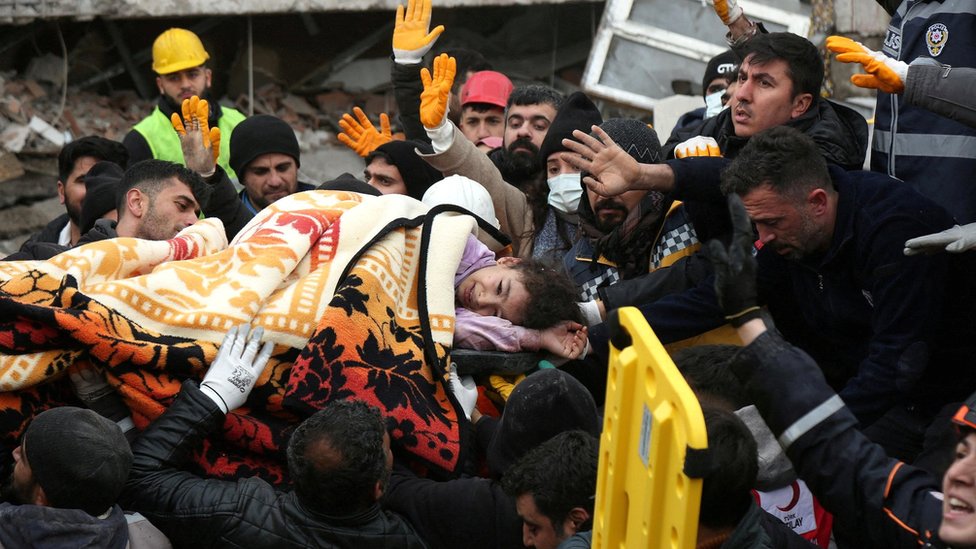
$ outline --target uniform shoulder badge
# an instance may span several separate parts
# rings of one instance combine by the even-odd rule
[[[949,34],[948,28],[943,23],[937,23],[930,26],[926,32],[926,42],[929,53],[934,57],[937,57],[943,50],[948,40]]]

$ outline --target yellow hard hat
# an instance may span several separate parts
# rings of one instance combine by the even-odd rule
[[[153,70],[158,74],[167,74],[199,66],[209,59],[209,55],[204,48],[202,42],[196,34],[188,30],[179,28],[171,28],[159,35],[154,42],[152,51],[153,55]]]

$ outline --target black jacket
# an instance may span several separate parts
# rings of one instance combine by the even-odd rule
[[[418,477],[397,465],[391,477],[390,485],[383,498],[384,507],[404,515],[416,528],[432,549],[509,549],[522,547],[522,520],[516,512],[515,499],[507,495],[496,481],[484,478],[463,478],[442,482]]]
[[[48,260],[61,253],[72,248],[71,246],[63,246],[55,242],[42,241],[26,242],[19,251],[6,257],[3,261],[30,260]],[[105,219],[99,219],[88,233],[83,234],[75,246],[80,246],[88,243],[118,237],[115,229],[117,221]]]
[[[902,250],[907,239],[944,230],[954,224],[948,212],[904,183],[874,172],[847,172],[831,166],[830,174],[839,197],[832,241],[825,255],[792,262],[766,248],[757,254],[760,297],[765,300],[782,334],[812,355],[862,424],[869,425],[895,404],[914,406],[924,415],[934,415],[944,404],[965,399],[976,387],[972,358],[976,352],[976,293],[971,276],[976,270],[976,253],[905,256]]]
[[[852,109],[824,99],[820,99],[802,115],[784,124],[799,130],[811,137],[816,143],[827,161],[849,170],[857,170],[863,167],[867,144],[867,125],[863,117]],[[725,158],[733,159],[749,140],[735,135],[731,109],[725,109],[717,115],[704,121],[703,125],[675,129],[663,147],[668,159],[673,159],[675,146],[690,138],[701,135],[715,138]]]
[[[46,260],[68,248],[58,244],[60,234],[69,221],[68,213],[64,213],[52,220],[40,231],[30,236],[21,246],[18,251],[5,257],[3,261],[26,260]]]
[[[248,209],[224,170],[219,165],[215,167],[215,173],[206,180],[211,189],[211,194],[203,210],[204,217],[216,217],[222,221],[228,241],[232,240],[237,234],[255,215]]]
[[[423,125],[420,120],[420,114],[421,94],[423,90],[423,86],[420,75],[423,64],[400,64],[393,61],[391,65],[391,81],[394,87],[394,95],[397,106],[400,124],[407,140],[421,141],[429,144],[430,140]]]
[[[741,381],[772,431],[784,447],[797,472],[824,506],[833,513],[835,530],[858,538],[852,547],[882,547],[888,549],[928,547],[947,547],[937,537],[942,507],[940,482],[929,473],[886,456],[882,448],[868,440],[857,428],[857,420],[826,383],[816,364],[807,354],[784,341],[777,332],[770,330],[745,347],[734,358],[730,368]]]
[[[124,507],[141,513],[169,537],[175,547],[225,547],[270,548],[309,547],[363,549],[421,549],[426,547],[411,527],[399,516],[381,510],[378,504],[358,514],[337,517],[320,515],[305,508],[293,492],[283,494],[259,478],[242,479],[235,482],[201,478],[183,470],[194,450],[199,449],[204,437],[220,428],[225,418],[216,405],[202,393],[193,381],[185,381],[182,390],[169,409],[146,430],[133,446],[134,458],[129,480],[120,499]]]

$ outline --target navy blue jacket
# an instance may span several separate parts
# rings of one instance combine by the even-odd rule
[[[829,171],[839,196],[832,244],[823,256],[790,262],[768,248],[757,253],[760,297],[765,300],[782,334],[812,354],[862,425],[868,425],[898,402],[915,406],[932,415],[946,403],[965,399],[976,387],[976,370],[972,367],[976,349],[976,293],[971,279],[976,270],[973,253],[905,256],[903,252],[905,240],[952,227],[952,218],[944,209],[918,194],[911,186],[874,172],[847,172],[832,166]]]
[[[734,356],[731,366],[772,431],[786,451],[797,472],[824,506],[834,514],[834,529],[856,537],[851,546],[902,549],[925,547],[947,547],[937,537],[942,505],[939,480],[926,471],[887,457],[881,447],[869,441],[857,428],[857,419],[826,383],[817,366],[806,353],[785,342],[777,332],[770,329]]]
[[[976,388],[976,368],[972,368],[976,342],[976,253],[903,256],[903,245],[907,239],[943,230],[953,225],[949,214],[905,184],[874,172],[847,172],[832,165],[830,173],[840,197],[833,241],[825,256],[801,262],[790,261],[768,250],[758,252],[759,292],[783,334],[814,357],[863,425],[868,425],[896,403],[916,406],[930,415],[947,403],[962,400]],[[638,307],[663,343],[670,343],[706,332],[724,323],[724,316],[715,296],[712,277],[690,290]],[[700,199],[710,193],[720,200],[719,174],[727,159],[697,158],[668,162],[675,171],[676,188],[692,186]],[[591,330],[591,343],[598,356],[606,352],[606,332],[599,325]]]
[[[871,159],[871,169],[911,183],[923,194],[948,210],[961,223],[976,222],[976,190],[973,186],[972,174],[976,172],[976,129],[910,104],[900,96],[878,91]],[[880,3],[889,9],[898,4],[890,22],[882,50],[886,55],[909,63],[919,57],[930,57],[941,63],[957,67],[976,67],[976,0],[924,0],[895,2],[888,0]]]

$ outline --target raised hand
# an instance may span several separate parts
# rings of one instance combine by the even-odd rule
[[[437,128],[444,122],[448,111],[448,99],[456,73],[456,60],[444,53],[434,59],[433,66],[433,74],[426,68],[421,69],[421,77],[423,85],[423,91],[421,95],[420,118],[423,125],[427,128]]]
[[[363,111],[358,107],[354,107],[353,111],[355,118],[348,113],[344,114],[339,124],[343,132],[338,134],[338,140],[362,157],[366,157],[379,146],[392,141],[392,135],[389,118],[386,113],[380,113],[380,130],[376,129]]]
[[[196,96],[184,100],[182,104],[182,117],[176,112],[171,117],[171,123],[174,129],[179,135],[185,165],[191,170],[199,174],[208,175],[213,173],[219,155],[221,135],[219,128],[210,128],[208,119],[209,113],[209,102]]]
[[[421,62],[424,55],[431,49],[445,29],[444,25],[439,25],[429,32],[432,10],[431,0],[408,0],[406,8],[401,4],[397,7],[393,39],[394,58],[398,63],[407,64],[416,64]]]
[[[573,135],[574,139],[563,139],[562,143],[567,149],[578,154],[563,154],[562,159],[588,174],[582,181],[591,190],[602,196],[615,196],[629,190],[639,174],[640,168],[638,162],[615,143],[605,131],[597,126],[593,126],[595,138],[579,130],[574,130]]]

